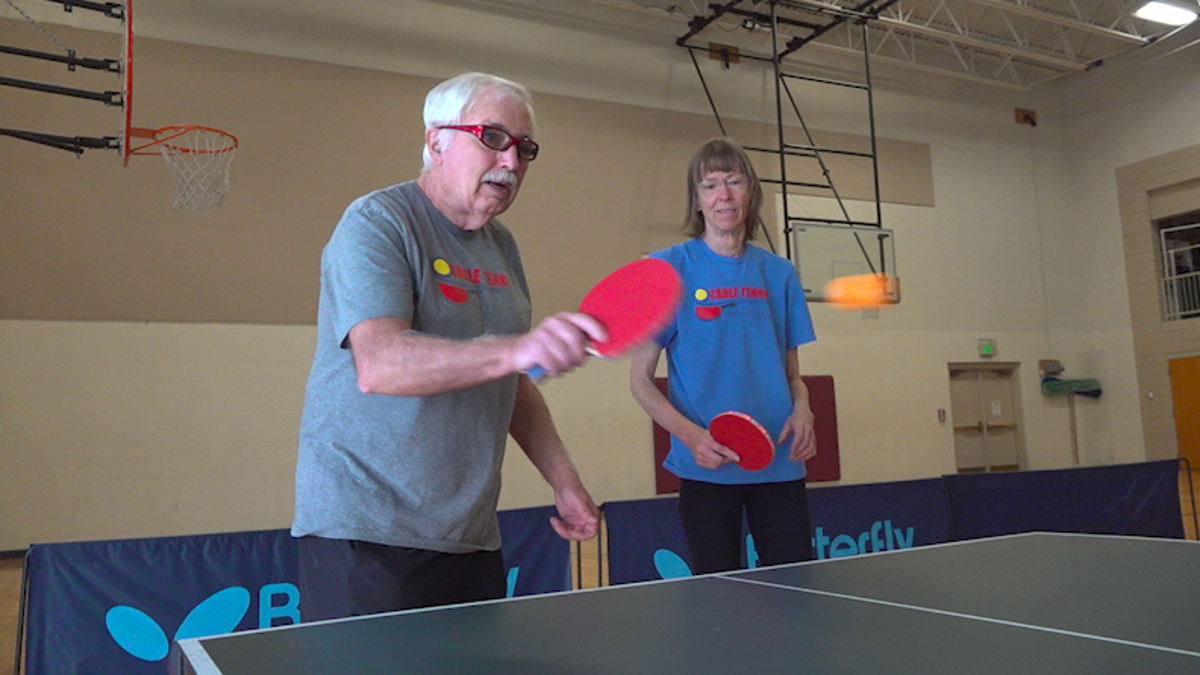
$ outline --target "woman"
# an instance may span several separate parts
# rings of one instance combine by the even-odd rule
[[[633,355],[630,380],[632,394],[647,413],[671,435],[671,450],[663,466],[681,478],[679,508],[694,572],[700,574],[739,569],[743,513],[747,521],[762,566],[811,559],[811,539],[803,461],[816,455],[816,445],[808,393],[799,373],[796,347],[815,339],[802,288],[792,263],[750,243],[759,231],[763,191],[745,151],[730,139],[720,138],[708,142],[694,154],[688,169],[688,205],[684,231],[693,239],[652,254],[672,264],[684,279],[684,297],[670,325]],[[766,468],[754,472],[739,468],[737,453],[713,440],[706,427],[714,415],[731,410],[748,414],[760,422],[776,440],[776,456]],[[662,350],[667,352],[670,398],[664,397],[653,382]]]

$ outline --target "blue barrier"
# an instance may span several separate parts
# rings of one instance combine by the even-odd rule
[[[26,554],[24,594],[27,600],[22,619],[25,672],[29,675],[58,674],[160,674],[172,640],[297,623],[300,619],[296,543],[287,530],[264,531],[142,539],[33,545]],[[570,544],[556,535],[548,523],[555,507],[539,507],[499,512],[509,596],[570,590]]]
[[[813,553],[817,560],[945,542],[950,539],[950,519],[942,478],[842,486],[809,488],[810,516],[813,528]]]
[[[28,602],[25,623],[25,672],[34,675],[58,673],[160,673],[172,639],[298,622],[298,606],[296,546],[286,530],[131,540],[70,543],[31,546],[24,565]]]
[[[957,540],[1033,531],[1044,531],[1184,538],[1179,492],[1179,461],[1174,459],[1147,463],[1043,471],[954,475],[945,477],[952,521],[952,535]]]
[[[810,486],[808,493],[813,533],[813,549],[816,559],[849,556],[980,537],[1031,531],[1101,533],[1179,538],[1184,537],[1178,490],[1178,461],[1168,460],[1163,462],[1045,471],[954,475],[921,480],[842,486]],[[688,551],[677,511],[678,497],[647,499],[605,503],[603,509],[608,538],[609,584],[620,584],[690,575]],[[746,567],[756,567],[752,538],[747,537],[742,561]]]
[[[27,553],[25,575],[27,603],[22,618],[25,673],[160,673],[171,639],[294,623],[299,620],[295,543],[285,529],[267,531],[130,540],[34,545]],[[815,556],[834,557],[1033,530],[1170,537],[1184,537],[1178,491],[1178,462],[1172,461],[1049,471],[957,475],[916,481],[810,488],[809,494]],[[677,512],[677,497],[604,503],[610,583],[616,584],[689,575],[689,559]],[[555,535],[547,522],[555,509],[549,506],[499,512],[510,596],[571,589],[569,544]],[[757,563],[750,539],[743,557],[749,568]]]
[[[554,506],[544,506],[521,509],[500,511],[498,515],[503,544],[502,549],[508,576],[508,596],[512,597],[571,590],[572,584],[570,565],[571,544],[557,535],[549,523],[551,516],[558,516]]]
[[[813,555],[819,559],[903,548],[947,541],[949,537],[949,519],[942,480],[936,479],[847,486],[809,487],[808,494],[813,533]],[[608,539],[607,551],[610,583],[615,584],[670,578],[690,575],[690,558],[679,518],[677,496],[605,503],[603,507]],[[747,534],[742,553],[743,566],[758,566],[753,541]]]
[[[673,496],[630,501],[606,502],[602,507],[606,529],[609,584],[617,584],[690,575],[690,559],[678,513],[678,497]]]

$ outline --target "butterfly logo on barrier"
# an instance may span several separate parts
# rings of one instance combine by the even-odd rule
[[[190,610],[170,640],[158,621],[140,609],[126,605],[112,606],[105,615],[105,624],[109,635],[124,651],[143,661],[156,662],[167,657],[172,641],[229,633],[235,631],[251,607],[251,592],[244,587],[230,586],[214,593]],[[277,622],[300,623],[299,603],[300,597],[299,591],[293,583],[281,582],[262,585],[258,594],[258,628],[269,628]]]
[[[109,609],[105,617],[106,628],[110,636],[124,651],[141,660],[151,662],[161,661],[168,656],[171,642],[187,639],[234,632],[250,609],[251,593],[244,587],[232,586],[214,593],[194,607],[184,619],[171,640],[157,621],[141,610],[127,605],[118,605]],[[300,618],[297,610],[299,593],[293,584],[268,584],[262,590],[260,602],[273,595],[285,595],[291,600],[286,605],[272,606],[260,616],[260,628],[270,627],[272,617],[282,617],[298,623]],[[506,597],[514,597],[519,573],[519,566],[508,570],[506,581]]]
[[[659,549],[654,552],[653,557],[654,566],[661,579],[675,579],[691,576],[692,572],[688,564],[676,553],[668,549]],[[748,568],[753,569],[758,566],[758,558],[752,535],[747,535],[746,540],[746,549]]]
[[[510,568],[507,574],[506,581],[506,597],[511,598],[515,596],[515,589],[519,574],[519,566],[515,566]]]
[[[155,620],[139,609],[125,605],[119,605],[111,608],[106,614],[105,621],[109,634],[120,647],[133,656],[145,661],[156,662],[167,657],[171,643],[165,632]],[[250,606],[251,595],[247,589],[235,586],[216,592],[194,607],[185,618],[174,635],[174,641],[185,639],[232,632],[244,618]]]
[[[665,580],[681,578],[691,576],[692,572],[690,568],[684,560],[676,553],[667,549],[659,549],[654,552],[653,556],[654,566],[660,577]]]

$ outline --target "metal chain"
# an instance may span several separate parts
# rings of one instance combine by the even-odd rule
[[[34,20],[11,0],[5,2],[31,23],[49,39],[70,55],[74,52],[67,47],[54,36]]]

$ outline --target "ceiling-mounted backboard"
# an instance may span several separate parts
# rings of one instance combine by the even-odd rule
[[[807,300],[828,302],[825,292],[826,285],[835,278],[868,274],[882,275],[887,281],[884,298],[884,303],[893,304],[900,302],[900,286],[896,266],[893,232],[889,229],[861,226],[816,224],[793,220],[788,225],[792,253]]]

